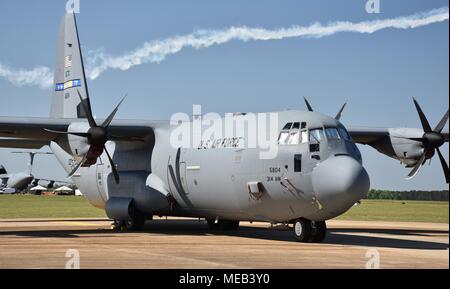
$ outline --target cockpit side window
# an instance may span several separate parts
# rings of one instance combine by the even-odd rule
[[[310,136],[309,139],[311,143],[320,143],[323,139],[324,141],[325,137],[323,129],[319,128],[321,129],[313,129],[309,131]]]
[[[283,128],[283,130],[287,130],[291,129],[292,125],[292,123],[287,123]]]
[[[280,134],[278,142],[280,144],[287,144],[287,142],[289,139],[289,132],[287,131],[282,131]]]
[[[282,145],[297,145],[301,143],[306,143],[309,141],[308,138],[308,132],[306,128],[307,127],[306,122],[296,122],[292,123],[288,123],[285,125],[280,133],[278,140],[278,143]]]
[[[293,131],[290,133],[289,140],[288,144],[292,145],[296,145],[300,143],[299,139],[300,135],[300,132],[298,131]]]

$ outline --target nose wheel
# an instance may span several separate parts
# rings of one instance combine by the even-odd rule
[[[311,242],[318,243],[323,242],[326,236],[326,230],[327,230],[325,221],[311,221],[305,218],[301,218],[294,221],[293,229],[295,237],[298,242]]]

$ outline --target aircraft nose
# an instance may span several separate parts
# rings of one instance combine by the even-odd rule
[[[336,216],[345,212],[355,203],[366,196],[370,186],[369,176],[363,166],[356,160],[349,156],[336,156],[326,160],[315,167],[312,174],[312,182],[314,191],[319,202],[323,209],[328,213]]]

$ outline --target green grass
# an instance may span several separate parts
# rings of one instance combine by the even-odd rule
[[[390,221],[428,222],[441,223],[449,223],[449,202],[421,201],[405,201],[383,200],[362,200],[361,205],[353,206],[348,212],[343,215],[338,217],[337,219],[348,220],[367,220]]]
[[[43,196],[21,195],[0,195],[0,219],[36,218],[79,218],[106,217],[105,212],[90,205],[84,197],[74,196]]]
[[[0,219],[33,218],[78,218],[105,217],[105,212],[90,205],[84,197],[68,196],[41,196],[19,195],[0,195]],[[379,200],[363,200],[361,205],[352,207],[349,211],[336,219],[349,220],[364,220],[397,221],[426,222],[445,223],[449,223],[449,202],[419,201],[401,201]]]

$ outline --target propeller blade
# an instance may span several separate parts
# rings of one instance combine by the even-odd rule
[[[348,103],[344,103],[344,104],[341,108],[340,110],[335,117],[336,120],[340,120],[342,113],[344,110],[347,104]]]
[[[104,145],[104,150],[106,153],[108,157],[112,170],[115,180],[116,184],[119,184],[120,182],[120,178],[115,165],[112,158],[109,153],[105,146]]]
[[[417,111],[419,115],[420,120],[422,124],[423,129],[425,133],[431,133],[432,131],[431,127],[427,119],[420,106],[415,98],[413,98],[414,103]]]
[[[91,108],[89,98],[86,98],[86,102],[83,99],[79,90],[77,88],[77,92],[82,105],[89,123],[90,127],[97,127],[97,125],[93,117]],[[87,104],[85,103],[87,102]]]
[[[439,148],[436,148],[443,170],[445,175],[446,183],[449,183],[449,168],[444,157],[443,156],[440,151]]]
[[[312,112],[314,111],[312,107],[308,101],[306,97],[304,97],[304,100],[309,111]]]
[[[145,139],[136,137],[120,136],[113,135],[109,135],[109,140],[116,141],[132,141],[145,142]]]
[[[87,133],[70,132],[61,131],[57,131],[46,129],[43,130],[45,131],[56,134],[73,135],[83,137],[88,137],[89,134]]]
[[[443,117],[440,121],[436,127],[435,126],[434,132],[438,133],[442,133],[441,132],[446,124],[449,118],[449,110],[447,110],[446,115],[445,113]]]
[[[406,179],[406,180],[410,180],[411,179],[416,175],[426,159],[426,152],[424,152],[419,160],[416,164],[412,171],[409,173]]]
[[[76,172],[82,164],[86,161],[87,155],[87,153],[83,158],[73,169],[68,175],[68,178],[71,178]]]
[[[113,111],[107,118],[103,123],[101,126],[104,128],[107,128],[110,124],[118,110],[120,106],[127,96],[128,95],[125,95]]]

